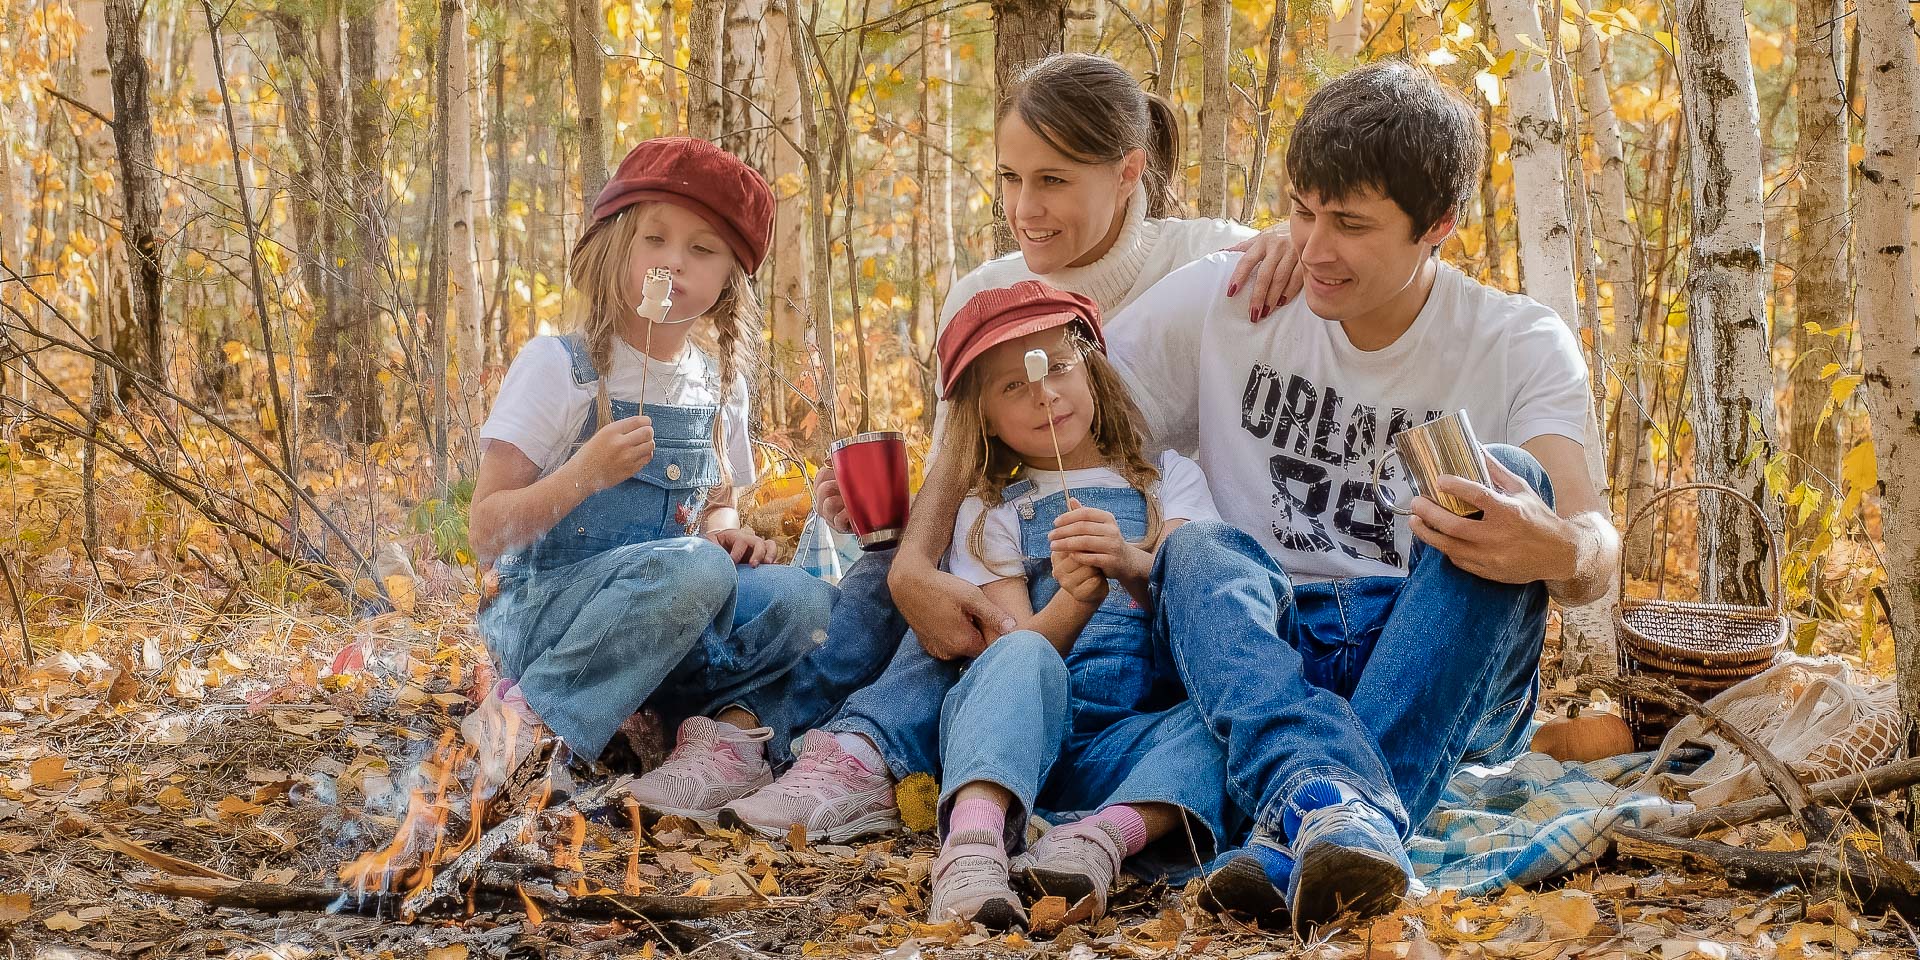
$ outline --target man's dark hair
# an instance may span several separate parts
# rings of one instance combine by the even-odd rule
[[[1416,239],[1452,212],[1460,211],[1477,186],[1486,149],[1478,115],[1459,94],[1425,70],[1400,61],[1382,61],[1354,70],[1325,84],[1308,100],[1293,130],[1285,161],[1293,190],[1317,195],[1322,202],[1341,200],[1372,188],[1392,199],[1412,220]]]

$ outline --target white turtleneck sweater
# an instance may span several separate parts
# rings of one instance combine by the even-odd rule
[[[1168,274],[1192,261],[1237,244],[1257,232],[1234,221],[1219,219],[1156,219],[1145,217],[1148,201],[1144,185],[1139,185],[1128,203],[1125,223],[1112,248],[1100,259],[1085,266],[1064,268],[1047,275],[1033,274],[1018,251],[984,263],[957,281],[943,303],[940,320],[941,329],[966,302],[980,291],[1009,285],[1024,280],[1039,280],[1052,286],[1089,297],[1100,307],[1103,320],[1110,318]]]

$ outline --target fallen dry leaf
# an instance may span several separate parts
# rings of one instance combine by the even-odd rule
[[[1592,896],[1581,891],[1563,890],[1555,893],[1534,897],[1526,910],[1544,921],[1548,939],[1577,939],[1587,937],[1600,920],[1600,915]]]
[[[64,756],[55,755],[38,758],[31,763],[29,769],[31,786],[36,787],[50,786],[72,778],[74,773],[66,769],[66,760]]]
[[[32,912],[31,895],[22,893],[0,895],[0,924],[14,924],[27,918]]]
[[[83,928],[88,923],[63,910],[49,917],[42,921],[43,925],[50,930],[65,932],[70,932]]]
[[[427,951],[425,960],[467,960],[469,953],[468,948],[463,944],[453,944],[445,946],[433,948]]]

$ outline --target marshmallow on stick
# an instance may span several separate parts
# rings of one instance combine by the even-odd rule
[[[1035,348],[1024,354],[1024,362],[1027,379],[1031,384],[1037,401],[1044,412],[1049,412],[1042,384],[1049,366],[1049,357],[1043,349]],[[1071,504],[1071,493],[1065,480],[1066,472],[1062,463],[1057,433],[1050,415],[1048,424],[1055,454],[1056,467],[1061,472],[1063,491]]]
[[[670,271],[662,266],[647,269],[644,279],[641,300],[635,312],[648,321],[644,340],[641,403],[645,404],[648,375],[652,363],[651,350],[651,336],[654,325],[665,322],[671,306],[672,278]]]

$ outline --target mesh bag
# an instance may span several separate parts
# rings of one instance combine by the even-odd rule
[[[1896,757],[1903,734],[1895,682],[1858,677],[1841,659],[1786,657],[1771,668],[1722,692],[1706,704],[1719,716],[1772,751],[1802,782],[1813,783],[1858,773]],[[1752,760],[1694,716],[1678,720],[1662,742],[1654,770],[1660,770],[1667,755],[1687,741],[1711,747],[1713,758],[1689,774],[1661,774],[1657,779],[1665,789],[1680,793],[1704,808],[1760,796],[1769,789]]]

